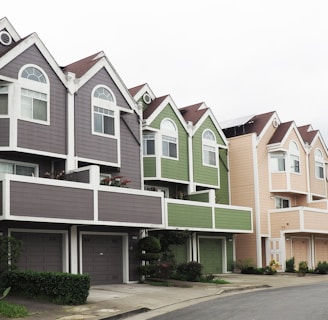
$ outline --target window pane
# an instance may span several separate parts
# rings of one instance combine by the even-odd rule
[[[95,113],[94,114],[94,131],[100,133],[102,133],[102,115]]]
[[[19,175],[29,176],[33,176],[35,175],[35,171],[33,167],[22,166],[20,165],[16,165],[16,174]]]
[[[8,113],[8,95],[6,94],[0,94],[0,114],[3,115],[7,115]]]
[[[167,156],[168,158],[169,154],[169,143],[166,141],[162,141],[162,154],[163,156]]]
[[[43,101],[35,99],[33,101],[33,119],[46,121],[47,119],[47,105],[46,101]]]
[[[0,163],[0,177],[4,175],[6,173],[13,174],[14,172],[14,168],[13,164],[7,163]]]
[[[21,99],[21,114],[23,117],[32,118],[32,98],[24,96],[22,96]]]
[[[153,140],[147,140],[147,145],[146,150],[147,148],[147,154],[150,155],[154,155],[155,153],[155,141]]]
[[[172,157],[177,158],[177,148],[175,143],[169,143],[169,156]]]
[[[114,118],[106,116],[104,116],[104,133],[107,134],[114,135]]]

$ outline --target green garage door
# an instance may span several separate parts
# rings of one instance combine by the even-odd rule
[[[210,238],[199,238],[199,248],[200,262],[203,266],[203,272],[206,274],[217,274],[222,273],[222,240],[218,239]]]

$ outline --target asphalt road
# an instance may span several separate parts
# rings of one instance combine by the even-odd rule
[[[248,292],[246,293],[228,296],[208,301],[152,318],[152,320],[166,320],[170,319],[179,320],[228,320],[309,320],[313,319],[320,320],[328,320],[328,283],[320,283],[306,286],[299,286]]]

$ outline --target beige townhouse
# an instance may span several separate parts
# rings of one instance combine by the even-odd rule
[[[311,125],[298,127],[294,121],[286,122],[281,122],[276,112],[269,112],[263,114],[248,116],[221,123],[222,128],[229,142],[231,199],[232,205],[240,205],[253,207],[253,234],[244,234],[236,235],[236,260],[251,259],[258,267],[267,266],[272,258],[279,262],[281,271],[285,271],[286,261],[294,257],[296,270],[300,261],[307,261],[309,268],[314,269],[319,261],[328,261],[328,217],[327,194],[327,171],[328,151],[322,136],[318,130],[314,130]]]

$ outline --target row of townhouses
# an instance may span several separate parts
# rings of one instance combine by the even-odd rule
[[[266,266],[271,259],[277,259],[283,272],[287,258],[295,257],[296,262],[306,260],[311,267],[321,260],[328,260],[328,220],[326,165],[328,161],[327,149],[320,133],[309,125],[298,128],[294,122],[282,123],[275,112],[241,118],[220,124],[204,102],[182,108],[177,107],[170,95],[157,97],[147,83],[128,89],[103,52],[98,53],[63,67],[59,66],[36,33],[21,38],[6,17],[0,21],[0,233],[22,240],[23,249],[17,266],[22,270],[55,271],[90,274],[92,284],[125,283],[138,280],[136,250],[139,239],[158,230],[184,231],[190,234],[186,244],[172,248],[178,261],[198,261],[203,265],[205,273],[218,274],[232,271],[234,261],[241,259],[252,259],[257,266]]]

